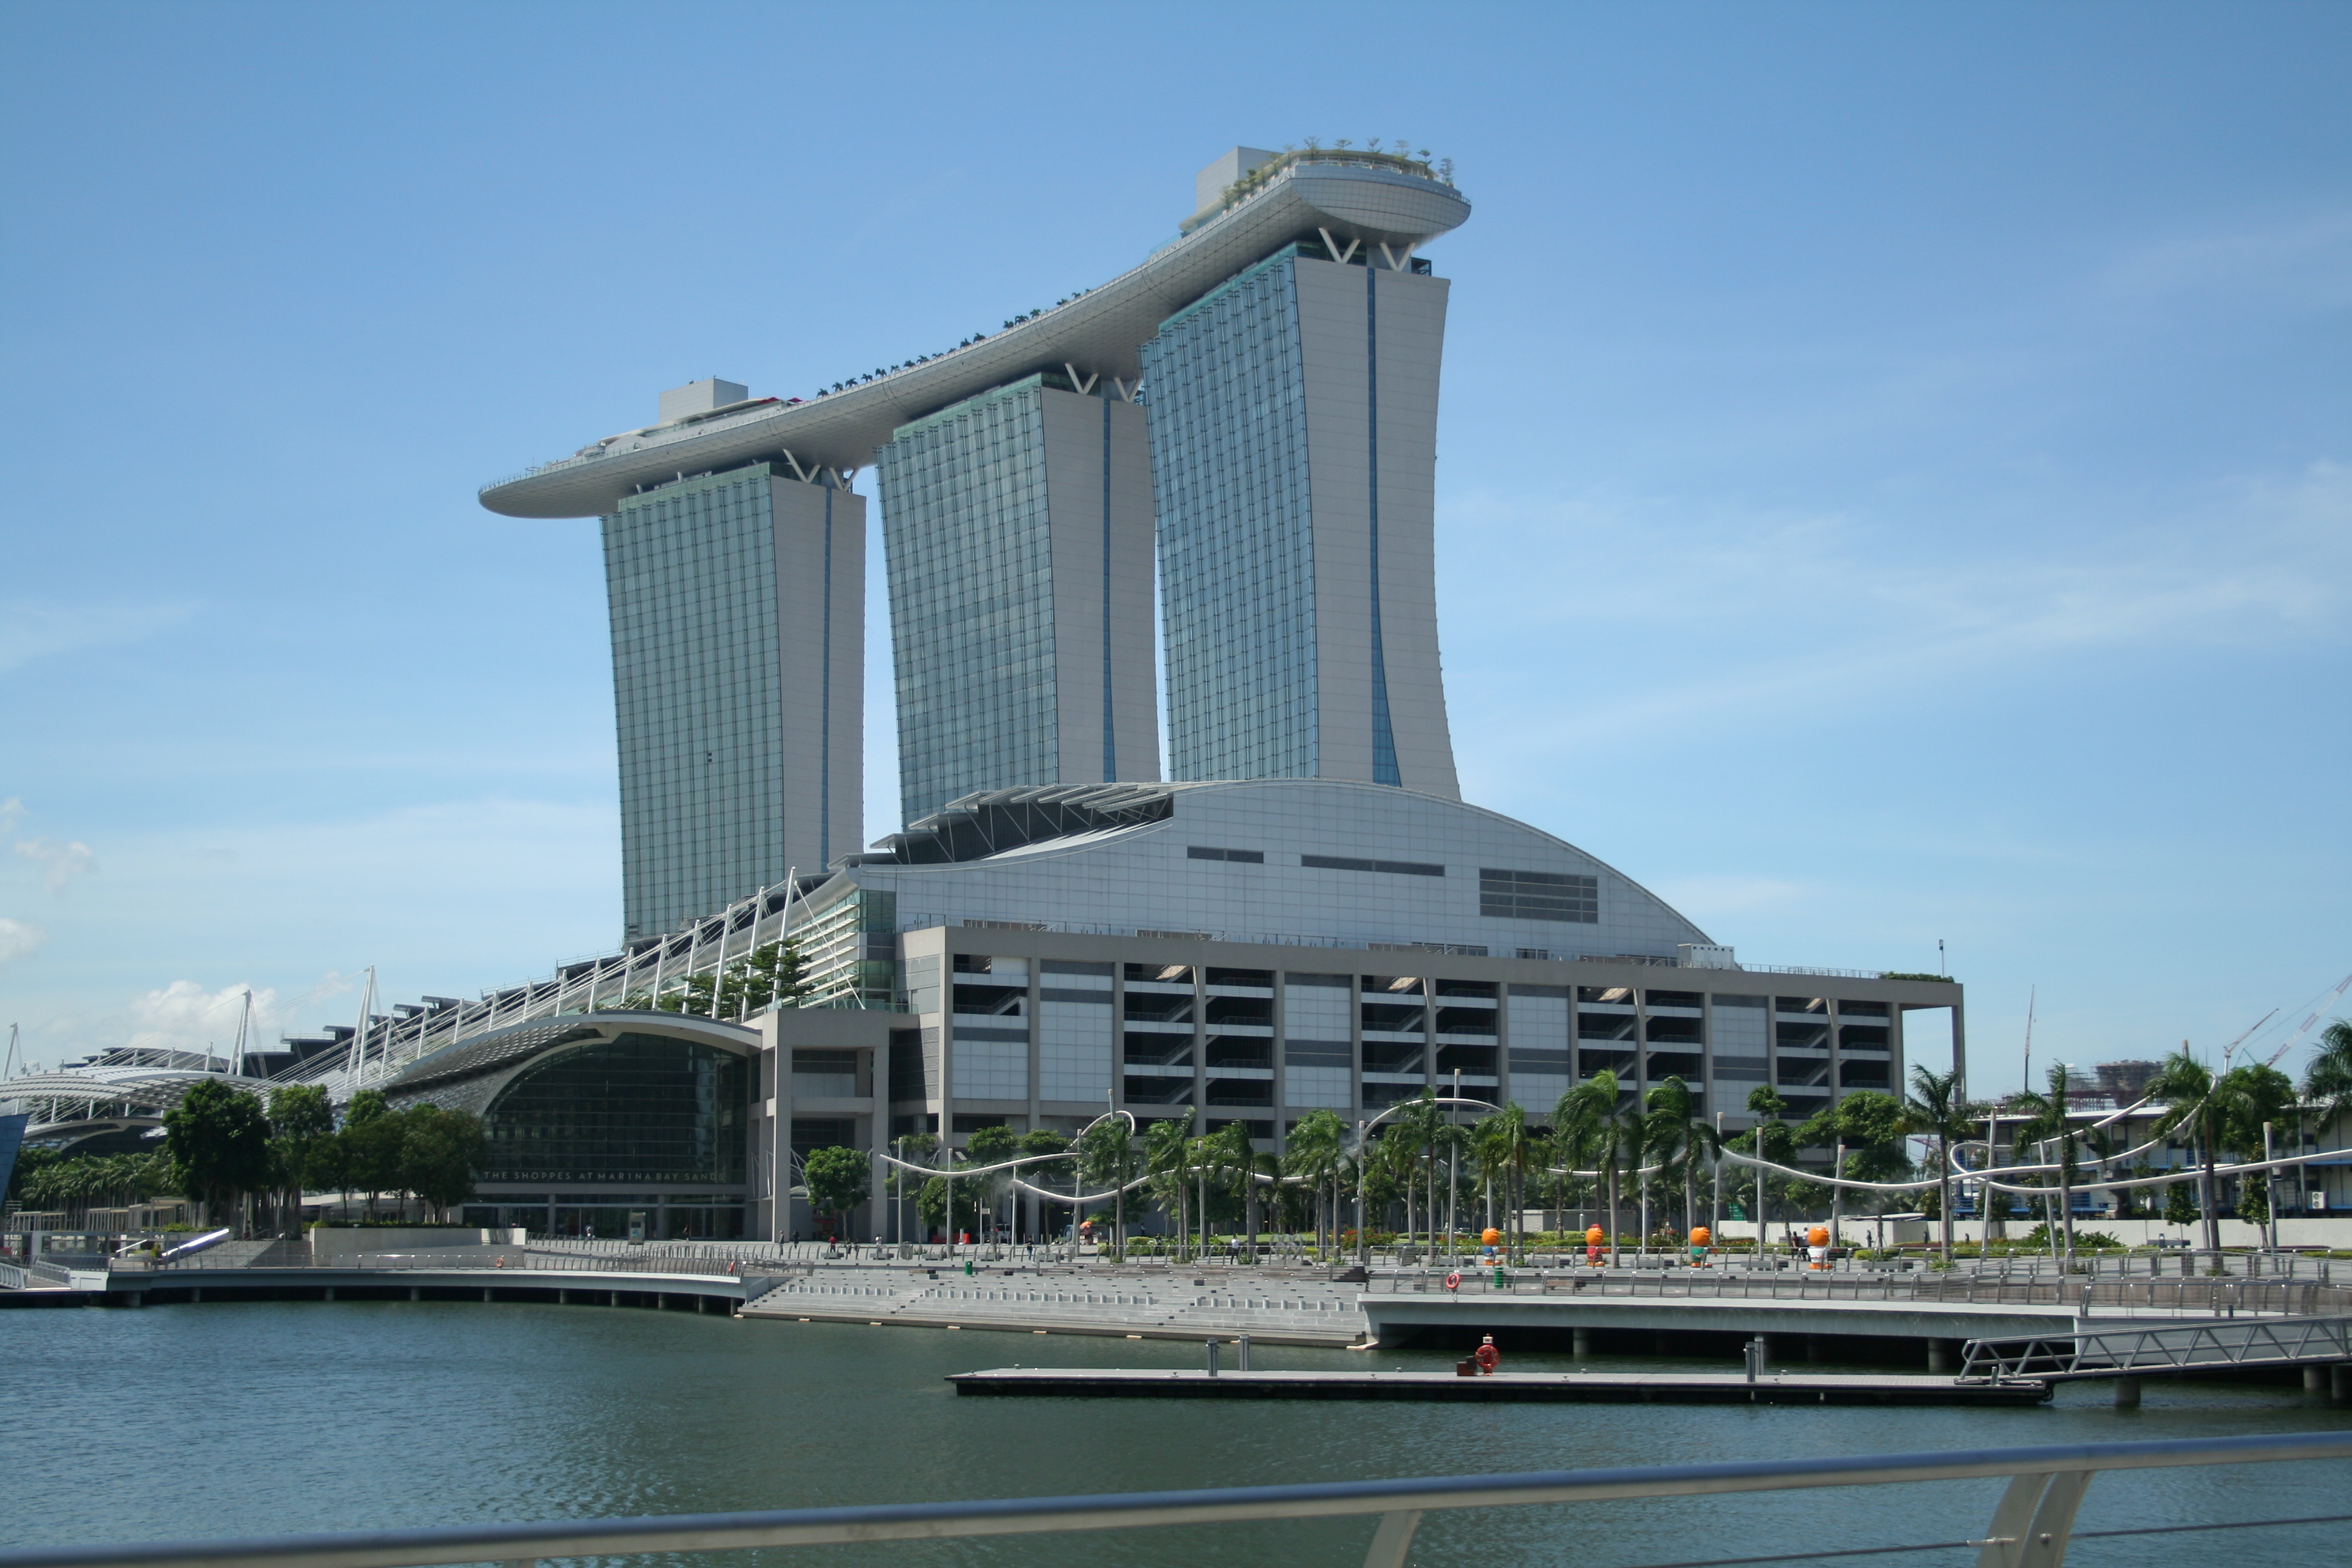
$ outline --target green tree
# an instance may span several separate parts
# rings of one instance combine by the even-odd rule
[[[211,1078],[192,1084],[177,1107],[164,1113],[165,1157],[170,1161],[175,1185],[202,1206],[205,1224],[215,1223],[215,1210],[226,1210],[240,1194],[265,1190],[272,1177],[268,1123],[259,1098]]]
[[[977,1224],[976,1196],[970,1183],[938,1174],[925,1181],[917,1194],[918,1214],[927,1226],[945,1232],[971,1231]],[[950,1188],[953,1206],[952,1224],[950,1214]]]
[[[1022,1135],[1018,1144],[1018,1153],[1025,1158],[1060,1154],[1071,1149],[1071,1141],[1061,1132],[1048,1129],[1034,1129]],[[1034,1185],[1066,1178],[1075,1167],[1074,1160],[1049,1160],[1022,1167],[1022,1177]],[[1049,1201],[1032,1194],[1033,1201],[1036,1202],[1041,1231],[1049,1235],[1058,1230],[1052,1218],[1052,1205]]]
[[[731,1019],[744,1017],[766,1010],[771,1005],[795,1007],[814,989],[805,974],[805,963],[794,942],[765,943],[730,963],[715,975],[708,972],[682,976],[653,1005],[658,1010]]]
[[[2220,1244],[2215,1169],[2220,1149],[2261,1149],[2261,1123],[2276,1120],[2292,1102],[2293,1086],[2284,1075],[2266,1067],[2246,1067],[2216,1077],[2184,1047],[2168,1057],[2146,1092],[2166,1103],[2168,1109],[2155,1129],[2162,1136],[2185,1129],[2193,1135],[2200,1160],[2199,1205],[2204,1216],[2207,1249],[2218,1251]]]
[[[2006,1109],[2023,1117],[2014,1134],[2021,1153],[2027,1144],[2055,1145],[2058,1175],[2056,1197],[2044,1202],[2056,1211],[2064,1239],[2063,1255],[2070,1260],[2075,1249],[2072,1192],[2077,1178],[2076,1147],[2079,1137],[2069,1118],[2070,1068],[2063,1061],[2048,1068],[2048,1093],[2026,1089],[2011,1097]],[[2045,1219],[2044,1232],[2052,1237],[2053,1256],[2058,1252],[2056,1235]]]
[[[2322,1032],[2319,1042],[2306,1067],[2303,1092],[2307,1098],[2321,1104],[2323,1116],[2330,1122],[2352,1116],[2352,1023],[2340,1018],[2332,1020]]]
[[[935,1154],[939,1140],[929,1132],[899,1135],[892,1140],[892,1147],[898,1159],[912,1163]],[[908,1195],[916,1193],[927,1178],[898,1166],[890,1166],[884,1179],[884,1192],[903,1203]],[[902,1207],[898,1215],[899,1240],[906,1240],[905,1215]]]
[[[1727,1141],[1727,1146],[1739,1152],[1785,1167],[1792,1167],[1797,1155],[1796,1137],[1785,1120],[1790,1105],[1769,1083],[1752,1088],[1745,1102],[1747,1110],[1759,1118],[1755,1127]],[[1785,1189],[1786,1178],[1776,1178],[1771,1173],[1759,1168],[1753,1170],[1751,1218],[1756,1226],[1758,1257],[1760,1260],[1767,1248],[1771,1195],[1777,1185]]]
[[[2214,1209],[2213,1190],[2217,1144],[2226,1129],[2227,1107],[2215,1097],[2215,1076],[2184,1047],[2166,1057],[2156,1077],[2145,1088],[2148,1097],[2165,1101],[2167,1109],[2156,1124],[2157,1134],[2167,1136],[2184,1130],[2190,1135],[2200,1164],[2197,1205],[2205,1221],[2207,1250],[2219,1249],[2218,1221]]]
[[[2195,1226],[2201,1217],[2192,1184],[2188,1182],[2174,1182],[2167,1184],[2163,1218],[2166,1224],[2185,1228]]]
[[[169,1162],[162,1155],[126,1153],[115,1155],[67,1155],[37,1163],[20,1190],[26,1204],[34,1209],[64,1211],[69,1226],[87,1226],[89,1209],[97,1206],[123,1206],[143,1201],[166,1188],[171,1179]]]
[[[1008,1127],[1000,1125],[977,1129],[967,1137],[963,1156],[966,1164],[980,1166],[1002,1163],[1016,1157],[1020,1135]],[[993,1215],[996,1200],[1011,1189],[1003,1173],[966,1178],[975,1184],[975,1205]]]
[[[1193,1108],[1186,1107],[1177,1115],[1153,1121],[1143,1131],[1143,1170],[1151,1177],[1150,1189],[1168,1215],[1180,1257],[1190,1257],[1191,1238],[1186,1220],[1189,1205]]]
[[[1936,1138],[1936,1167],[1939,1184],[1936,1197],[1942,1260],[1948,1266],[1953,1257],[1953,1221],[1950,1186],[1952,1147],[1973,1136],[1978,1110],[1964,1100],[1958,1067],[1939,1074],[1923,1066],[1915,1066],[1911,1077],[1911,1089],[1906,1102],[1909,1130]]]
[[[476,1175],[486,1155],[487,1144],[479,1118],[472,1113],[421,1102],[383,1120],[396,1121],[399,1128],[398,1184],[403,1191],[411,1192],[436,1210],[445,1224],[450,1209],[473,1198]]]
[[[856,1150],[837,1145],[813,1150],[802,1162],[803,1175],[810,1204],[821,1221],[831,1218],[835,1237],[845,1234],[852,1211],[866,1201],[869,1193],[870,1163],[866,1155]]]
[[[2294,1083],[2284,1073],[2264,1064],[2253,1063],[2234,1068],[2223,1075],[2221,1085],[2229,1104],[2229,1122],[2225,1135],[2227,1146],[2251,1163],[2268,1158],[2263,1129],[2282,1123],[2295,1107]],[[2238,1217],[2253,1224],[2268,1225],[2272,1173],[2267,1170],[2240,1177]]]
[[[33,1182],[37,1173],[64,1162],[67,1157],[62,1151],[51,1147],[27,1145],[21,1148],[10,1174],[5,1196],[6,1201],[38,1207],[45,1205],[32,1203],[27,1197],[28,1184]]]
[[[1513,1103],[1484,1118],[1472,1128],[1472,1144],[1484,1182],[1501,1198],[1504,1205],[1507,1256],[1517,1258],[1522,1250],[1525,1174],[1536,1151],[1536,1140],[1522,1106]]]
[[[1648,1090],[1643,1134],[1644,1145],[1660,1163],[1680,1170],[1685,1233],[1696,1226],[1696,1183],[1698,1157],[1717,1148],[1716,1132],[1701,1114],[1698,1098],[1679,1075],[1669,1075]]]
[[[1638,1172],[1643,1152],[1643,1127],[1639,1112],[1620,1107],[1620,1084],[1614,1073],[1603,1068],[1563,1093],[1555,1109],[1555,1126],[1571,1131],[1590,1148],[1605,1185],[1611,1267],[1619,1263],[1621,1177],[1626,1172]]]
[[[1216,1170],[1239,1202],[1243,1212],[1243,1251],[1246,1259],[1255,1262],[1261,1223],[1261,1202],[1267,1178],[1280,1175],[1279,1161],[1272,1152],[1256,1149],[1245,1125],[1238,1120],[1228,1122],[1214,1135],[1220,1144]]]
[[[1076,1143],[1082,1182],[1103,1184],[1112,1190],[1114,1200],[1113,1256],[1124,1258],[1126,1240],[1124,1212],[1127,1184],[1134,1179],[1136,1162],[1134,1130],[1123,1115],[1112,1114],[1097,1120],[1082,1132]],[[1075,1247],[1077,1215],[1073,1213],[1073,1243]],[[1189,1107],[1182,1113],[1188,1127],[1192,1112]]]
[[[325,1088],[316,1085],[288,1085],[272,1090],[268,1104],[274,1172],[273,1179],[281,1210],[280,1228],[299,1228],[301,1196],[315,1149],[334,1135],[334,1111]]]
[[[366,1214],[371,1222],[375,1218],[377,1200],[381,1193],[401,1191],[401,1122],[391,1111],[382,1090],[366,1089],[356,1092],[345,1107],[342,1125],[337,1135],[347,1181],[366,1194]]]
[[[1304,1181],[1316,1196],[1317,1245],[1328,1258],[1337,1247],[1340,1226],[1339,1215],[1339,1184],[1343,1165],[1346,1125],[1334,1110],[1318,1108],[1300,1119],[1287,1138],[1285,1164],[1288,1173]]]

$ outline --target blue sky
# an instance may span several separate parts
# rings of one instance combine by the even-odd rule
[[[1940,937],[1968,989],[1973,1086],[2014,1088],[2029,993],[2039,1062],[2218,1048],[2272,1006],[2293,1011],[2352,970],[2347,722],[2352,673],[2352,11],[2341,5],[1505,6],[74,5],[0,14],[7,488],[0,547],[0,1011],[37,1062],[124,1040],[226,1041],[248,984],[270,1030],[349,1021],[366,964],[394,1001],[513,982],[614,940],[620,901],[608,657],[594,523],[500,520],[474,503],[478,485],[650,417],[660,388],[718,374],[784,395],[910,355],[1103,279],[1174,234],[1198,168],[1232,144],[1400,137],[1453,158],[1475,216],[1428,253],[1454,285],[1440,456],[1441,625],[1465,795],[1569,837],[1664,893],[1750,962],[1933,970]],[[871,833],[896,823],[887,687],[870,700]]]

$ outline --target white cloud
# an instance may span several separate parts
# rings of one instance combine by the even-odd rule
[[[45,657],[140,640],[191,616],[195,606],[186,604],[100,603],[73,605],[12,601],[0,605],[0,672],[10,671]]]
[[[2118,258],[2101,280],[2119,296],[2159,303],[2195,290],[2264,297],[2325,308],[2352,302],[2352,211],[2325,211],[2264,226],[2180,237],[2140,247]]]
[[[223,1055],[235,1044],[246,994],[251,989],[253,1011],[247,1043],[269,1039],[284,1024],[275,990],[236,984],[209,992],[194,981],[177,980],[162,989],[148,992],[134,999],[125,1010],[131,1031],[127,1045],[189,1050],[211,1048]]]
[[[28,954],[43,943],[47,934],[46,929],[38,924],[0,917],[0,965]]]
[[[0,801],[0,835],[5,835],[12,831],[27,813],[20,797],[11,796]]]
[[[52,893],[61,893],[77,878],[98,870],[96,857],[88,845],[79,841],[62,842],[45,837],[17,841],[14,846],[15,854],[42,866],[44,887]]]
[[[1510,573],[1479,570],[1480,620],[1446,628],[1463,664],[1528,668],[1529,645],[1569,637],[1620,650],[1604,688],[1570,687],[1576,723],[1654,722],[1664,712],[1688,714],[1794,699],[1839,698],[2101,648],[2155,646],[2290,647],[2340,640],[2352,616],[2352,466],[2321,460],[2293,475],[2252,479],[2168,519],[2130,519],[2108,529],[2024,531],[2017,542],[1978,536],[1937,547],[1912,529],[1841,514],[1726,516],[1667,498],[1624,500],[1593,497],[1538,510],[1484,496],[1461,510],[1487,520],[1476,546],[1490,562],[1514,561]],[[1562,668],[1591,669],[1590,653],[1559,654]],[[1508,627],[1510,644],[1481,647]]]

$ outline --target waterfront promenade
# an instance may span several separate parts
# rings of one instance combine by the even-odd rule
[[[1468,1344],[1488,1332],[1515,1346],[1623,1355],[1736,1358],[1746,1340],[1761,1337],[1775,1363],[1867,1362],[1956,1375],[1967,1342],[2072,1335],[2122,1324],[2299,1318],[2352,1312],[2352,1289],[2312,1269],[2212,1277],[2169,1272],[2066,1274],[1997,1263],[1944,1272],[1568,1268],[1456,1274],[1423,1268],[1373,1268],[1362,1280],[1299,1260],[1273,1263],[1065,1260],[1040,1247],[907,1258],[806,1245],[528,1241],[524,1245],[424,1247],[413,1251],[314,1257],[299,1242],[236,1242],[167,1265],[37,1266],[0,1293],[0,1304],[145,1306],[259,1300],[512,1301],[727,1313],[750,1321],[1196,1341],[1248,1335],[1258,1344],[1324,1347]]]

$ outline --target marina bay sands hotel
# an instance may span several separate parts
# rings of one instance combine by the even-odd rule
[[[483,505],[513,517],[603,519],[618,702],[627,935],[642,938],[860,848],[865,502],[849,481],[873,465],[887,555],[903,811],[912,822],[975,790],[1160,780],[1153,650],[1155,558],[1165,599],[1171,779],[1346,779],[1456,796],[1439,669],[1432,542],[1438,378],[1448,285],[1414,251],[1465,220],[1469,204],[1422,163],[1378,153],[1273,153],[1238,147],[1201,174],[1185,236],[1109,283],[985,337],[805,398],[751,397],[743,385],[711,379],[662,395],[659,421],[482,491]]]
[[[1545,1115],[1570,1083],[1607,1067],[1636,1095],[1672,1074],[1737,1128],[1753,1089],[1770,1084],[1799,1117],[1854,1089],[1900,1089],[1906,1013],[1948,1008],[1957,1054],[1960,988],[1932,977],[1750,966],[1632,879],[1558,837],[1460,800],[1440,668],[1433,568],[1433,475],[1447,284],[1421,251],[1470,216],[1447,171],[1398,153],[1234,149],[1202,172],[1179,237],[1101,286],[946,349],[790,397],[710,379],[661,395],[657,420],[482,489],[484,506],[516,519],[599,519],[607,569],[619,746],[625,929],[615,951],[471,1002],[426,997],[316,1053],[346,1080],[482,1111],[492,1151],[474,1219],[563,1230],[649,1211],[656,1234],[806,1233],[790,1196],[795,1153],[996,1125],[1072,1131],[1110,1109],[1236,1121],[1275,1146],[1308,1110],[1364,1122],[1430,1086]],[[903,821],[868,845],[862,816],[867,474],[886,554]],[[695,983],[789,935],[816,988],[800,1008]],[[700,1017],[648,1009],[689,994]]]

